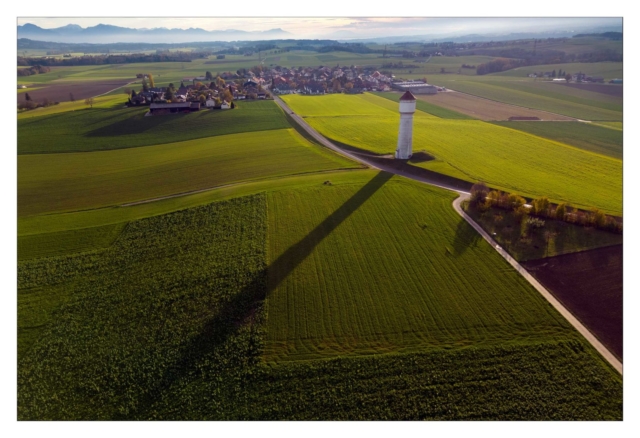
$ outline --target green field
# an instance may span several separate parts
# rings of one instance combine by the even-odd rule
[[[554,64],[536,65],[517,68],[503,72],[493,74],[490,76],[521,77],[527,77],[528,73],[541,72],[548,72],[562,70],[572,74],[581,72],[593,76],[602,76],[606,81],[617,78],[623,78],[623,62],[598,62],[596,63],[574,63]]]
[[[423,162],[416,165],[472,182],[483,181],[490,186],[509,192],[516,192],[528,197],[546,196],[555,201],[565,201],[575,206],[587,208],[598,207],[612,214],[620,215],[622,211],[622,161],[589,152],[522,132],[475,120],[448,120],[432,117],[416,112],[419,116],[414,117],[413,140],[413,151],[424,151],[434,156],[436,160]],[[399,122],[399,114],[385,116],[376,116],[307,117],[306,121],[325,136],[341,143],[380,154],[392,154],[396,147]],[[301,96],[291,95],[282,97],[296,113],[305,115],[304,111],[311,106],[312,99],[324,108],[332,109],[337,114],[344,114],[339,103],[331,105],[321,101],[333,102],[335,95],[319,96]],[[347,96],[355,101],[351,105],[372,105],[378,103],[371,97]],[[385,108],[391,101],[377,97]]]
[[[416,108],[421,111],[443,119],[449,119],[472,120],[474,117],[441,107],[423,100],[416,100]],[[401,94],[392,92],[375,92],[374,95],[382,97],[397,103]]]
[[[522,277],[507,266],[502,258],[450,207],[455,195],[415,183],[392,179],[390,174],[380,172],[363,185],[321,187],[274,194],[268,197],[270,250],[267,342],[264,353],[268,360],[294,360],[353,354],[365,354],[486,344],[525,343],[573,336],[568,326]]]
[[[308,140],[290,125],[291,118],[270,101],[242,102],[232,111],[202,111],[186,115],[143,117],[145,108],[122,108],[124,96],[99,96],[92,110],[79,101],[18,114],[17,416],[19,420],[593,420],[622,420],[622,379],[572,327],[452,209],[454,193],[360,166]],[[423,101],[415,114],[414,147],[437,157],[416,165],[476,182],[477,178],[501,189],[600,206],[611,213],[621,211],[621,161],[578,149],[614,146],[623,126],[593,126],[598,134],[571,137],[576,148],[524,132],[474,120]],[[398,131],[397,94],[287,96],[295,111],[328,137],[353,147],[383,154],[394,150]],[[225,60],[73,67],[21,79],[75,83],[152,73],[159,87],[192,76],[251,67],[259,63],[258,56],[227,55]],[[294,50],[281,54],[262,52],[265,65],[381,65],[380,55]],[[441,57],[424,64],[426,70],[481,62],[481,57]],[[560,141],[565,132],[553,131],[549,137]]]
[[[622,160],[623,156],[623,134],[622,129],[617,130],[592,124],[577,122],[542,122],[538,123],[524,122],[492,122],[496,125],[518,130],[576,147],[588,151],[593,152]]]
[[[159,145],[89,153],[33,154],[18,156],[18,214],[24,216],[61,211],[82,210],[150,199],[250,180],[343,168],[352,168],[358,165],[320,147],[310,144],[292,128],[257,132],[241,133]]]
[[[234,110],[220,111],[206,110],[185,114],[145,117],[146,108],[122,108],[125,98],[121,98],[122,104],[117,104],[112,97],[103,97],[106,108],[95,107],[89,110],[86,106],[81,110],[70,111],[37,117],[22,118],[18,119],[18,154],[36,154],[70,152],[81,152],[128,148],[177,142],[221,135],[290,128],[282,111],[271,101],[241,102]]]
[[[174,420],[391,419],[579,419],[621,419],[622,382],[558,315],[494,253],[487,254],[489,261],[473,262],[477,269],[490,267],[493,271],[479,273],[494,283],[497,274],[514,288],[505,299],[525,306],[511,317],[505,307],[479,303],[489,314],[469,308],[476,293],[468,282],[461,282],[465,295],[437,307],[465,317],[463,321],[454,318],[441,327],[451,329],[449,340],[463,327],[478,336],[479,346],[450,349],[437,348],[410,354],[266,364],[261,360],[272,314],[273,263],[267,268],[272,240],[284,230],[275,227],[269,197],[287,205],[285,192],[233,199],[129,223],[111,247],[74,256],[62,256],[19,262],[18,273],[19,348],[18,389],[18,416],[19,420],[120,420],[149,419]],[[317,193],[329,216],[321,233],[311,232],[304,241],[311,244],[327,231],[333,232],[315,247],[297,246],[308,258],[292,261],[299,268],[325,250],[333,236],[343,243],[332,252],[342,252],[349,236],[355,245],[369,246],[371,235],[353,236],[349,229],[362,213],[399,205],[405,192],[412,201],[399,210],[416,213],[414,202],[435,207],[429,217],[455,215],[448,206],[452,197],[446,192],[396,180],[383,181],[372,170],[350,173],[350,183],[326,186],[319,182],[306,194]],[[452,258],[472,260],[471,253],[483,254],[485,244],[466,226],[466,232],[449,224],[445,239],[452,239]],[[491,343],[509,332],[500,328],[519,318],[524,324],[516,332],[546,328],[495,346]],[[310,211],[294,210],[303,196],[296,196],[286,210],[292,211],[286,222],[314,225]],[[405,301],[411,290],[385,294],[392,304],[387,314]],[[376,240],[388,249],[394,246],[395,234],[380,228]],[[379,262],[367,257],[358,261],[358,275],[364,275]],[[453,263],[449,256],[435,258],[421,250],[412,256],[442,264]],[[503,316],[491,326],[472,326],[467,317],[486,321],[497,313]],[[366,305],[356,312],[360,318],[383,311],[380,305]],[[346,204],[338,206],[327,200],[332,190],[337,188]],[[351,321],[338,311],[333,319],[336,329]],[[336,268],[334,260],[320,260],[328,275]],[[412,216],[403,215],[400,221],[411,235]],[[375,188],[371,183],[384,185],[367,199],[357,199]],[[268,323],[262,299],[269,293]],[[430,229],[415,224],[419,234],[428,234]],[[431,228],[435,242],[443,238]],[[310,286],[317,280],[301,279]],[[296,299],[294,309],[305,303]],[[392,254],[397,259],[411,254]],[[425,244],[433,239],[420,236]]]

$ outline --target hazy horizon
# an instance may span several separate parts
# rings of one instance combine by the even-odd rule
[[[289,34],[291,39],[319,38],[338,39],[359,39],[382,37],[427,35],[436,38],[461,36],[471,34],[502,34],[532,32],[570,31],[579,32],[591,28],[622,26],[622,18],[614,17],[537,18],[533,17],[502,18],[496,17],[461,18],[393,17],[266,17],[255,18],[241,17],[198,18],[184,17],[54,17],[18,17],[17,25],[33,24],[44,29],[54,29],[72,24],[87,28],[101,24],[143,30],[163,28],[170,29],[201,29],[211,32],[233,30],[252,32],[262,32],[274,29],[281,29]]]

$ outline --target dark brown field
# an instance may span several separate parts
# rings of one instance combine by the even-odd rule
[[[623,86],[621,85],[608,84],[588,83],[566,83],[562,86],[567,86],[572,88],[583,89],[585,90],[618,97],[623,97]]]
[[[622,360],[623,352],[623,251],[622,244],[608,247],[524,262],[523,266],[566,306],[608,349]]]
[[[103,94],[132,82],[132,79],[112,79],[105,81],[93,81],[70,83],[58,83],[42,85],[42,87],[32,91],[26,91],[30,96],[32,100],[38,103],[42,103],[45,98],[52,102],[64,102],[72,100],[70,94],[73,94],[74,100],[81,100]],[[17,96],[17,103],[25,101],[25,93],[19,93]],[[41,87],[39,84],[34,87]]]

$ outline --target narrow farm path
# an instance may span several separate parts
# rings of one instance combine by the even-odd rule
[[[382,170],[421,182],[456,192],[461,195],[453,203],[454,210],[459,214],[515,269],[580,333],[584,336],[587,341],[602,355],[604,359],[612,365],[614,369],[622,375],[622,364],[587,328],[524,268],[503,249],[476,223],[463,211],[460,205],[462,201],[469,198],[470,194],[451,186],[444,185],[440,182],[437,183],[427,178],[405,173],[396,169],[372,162],[364,156],[353,154],[338,147],[316,131],[301,117],[295,114],[281,99],[274,95],[274,101],[296,121],[296,123],[318,142],[337,153],[376,169]]]

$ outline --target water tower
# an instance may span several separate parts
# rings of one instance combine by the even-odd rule
[[[412,155],[412,141],[413,119],[413,115],[416,109],[416,98],[410,91],[406,91],[399,99],[399,110],[401,115],[399,133],[397,147],[395,155],[395,159],[409,159]]]

